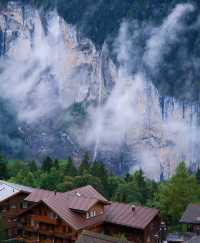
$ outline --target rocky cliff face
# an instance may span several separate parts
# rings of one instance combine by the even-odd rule
[[[1,74],[0,85],[0,97],[1,101],[0,120],[5,122],[0,124],[1,130],[0,142],[2,151],[12,157],[34,158],[38,159],[48,155],[59,158],[65,158],[68,154],[78,158],[85,149],[91,151],[93,159],[100,158],[118,173],[123,173],[128,170],[137,167],[142,167],[150,176],[159,177],[162,167],[166,176],[170,175],[179,161],[184,160],[191,162],[199,162],[199,136],[198,132],[199,112],[199,105],[195,103],[190,103],[169,97],[160,97],[159,93],[153,84],[150,73],[157,68],[157,63],[162,61],[161,49],[169,42],[173,42],[180,28],[182,16],[189,14],[193,11],[192,5],[179,6],[171,13],[160,28],[159,33],[153,31],[147,41],[144,60],[138,62],[139,52],[138,47],[134,46],[138,30],[133,30],[133,36],[129,34],[129,24],[122,24],[118,39],[113,44],[117,61],[112,61],[106,43],[101,50],[96,50],[95,45],[79,33],[74,26],[68,24],[54,12],[43,13],[28,5],[10,2],[7,7],[0,9],[0,70]],[[174,36],[169,41],[167,35],[159,36],[165,29]],[[162,42],[157,46],[153,44],[155,37]],[[169,22],[175,19],[176,28]]]

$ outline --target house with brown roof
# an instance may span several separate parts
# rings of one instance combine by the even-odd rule
[[[91,186],[86,186],[64,193],[60,193],[40,190],[38,189],[29,194],[24,200],[25,202],[29,203],[30,207],[17,215],[18,233],[18,242],[49,242],[62,243],[66,242],[73,243],[78,239],[82,239],[87,236],[80,237],[82,232],[86,230],[95,233],[105,234],[108,236],[122,236],[131,242],[140,243],[156,243],[159,236],[160,220],[159,210],[155,209],[142,207],[138,207],[126,204],[110,202],[105,198]],[[106,242],[101,239],[97,242]]]
[[[3,181],[0,181],[0,215],[3,220],[4,223],[6,228],[7,234],[10,238],[16,236],[17,232],[17,230],[16,215],[29,207],[28,203],[24,201],[25,198],[35,190],[35,189]]]
[[[200,235],[200,204],[190,204],[186,209],[179,223],[186,224],[189,232],[192,232],[197,234]]]
[[[160,223],[161,223],[160,219],[159,210],[152,208],[141,207],[127,204],[119,203],[112,203],[105,207],[105,215],[104,230],[105,234],[112,235],[119,235],[117,234],[124,235],[130,241],[138,243],[152,243],[156,242],[159,237]]]

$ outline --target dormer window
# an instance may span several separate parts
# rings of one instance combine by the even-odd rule
[[[91,218],[96,217],[96,211],[94,210],[90,212],[90,216]]]

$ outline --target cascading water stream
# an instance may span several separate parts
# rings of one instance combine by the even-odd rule
[[[104,48],[103,46],[102,51],[100,55],[100,61],[97,72],[98,74],[99,85],[98,102],[98,109],[100,109],[102,105],[102,99],[103,86],[104,82],[102,74],[102,64],[103,52]],[[95,161],[98,153],[98,149],[100,144],[100,134],[98,133],[96,137],[96,139],[94,147],[93,161]]]

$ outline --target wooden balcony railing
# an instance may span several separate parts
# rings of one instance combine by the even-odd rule
[[[47,216],[37,215],[32,215],[31,218],[33,221],[40,222],[48,224],[51,224],[56,225],[57,223],[57,219],[52,219]]]
[[[24,230],[26,232],[37,233],[41,235],[44,235],[48,237],[56,237],[64,239],[69,239],[73,240],[76,239],[76,233],[74,232],[63,232],[58,230],[60,229],[50,229],[43,227],[38,226],[40,225],[34,226],[27,224],[18,224],[18,228],[20,228]]]

